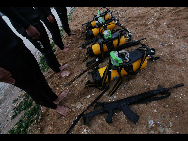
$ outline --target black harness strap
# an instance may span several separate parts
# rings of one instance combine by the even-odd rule
[[[119,78],[117,82],[109,93],[108,95],[111,96],[113,95],[122,83],[121,71],[121,67],[118,67],[118,70],[117,70],[120,77]]]
[[[125,66],[124,67],[125,71],[129,74],[132,75],[136,75],[140,70],[142,66],[142,65],[144,62],[147,56],[147,52],[145,49],[144,52],[141,58],[141,62],[139,67],[134,73],[133,69],[133,65],[132,64]],[[141,48],[142,48],[142,47],[141,46]]]
[[[71,133],[70,132],[74,127],[80,119],[86,110],[90,109],[88,108],[90,107],[96,103],[104,94],[109,88],[109,86],[107,86],[101,94],[88,106],[87,107],[80,115],[78,115],[77,119],[73,121],[73,123],[70,127],[68,131],[65,133],[67,134]]]
[[[103,76],[101,80],[101,84],[99,84],[99,85],[93,82],[91,82],[88,80],[85,85],[87,87],[96,87],[101,90],[103,89],[106,79],[108,75],[109,68],[109,64],[108,64],[104,72]]]
[[[141,47],[138,49],[143,54],[139,57],[141,57],[141,60],[139,68],[134,72],[133,70],[133,66],[132,63],[126,66],[122,64],[121,66],[117,67],[118,75],[119,73],[119,78],[118,80],[112,89],[109,93],[108,95],[111,96],[113,95],[122,83],[121,71],[123,67],[127,73],[131,75],[136,75],[140,70],[147,56],[147,51],[142,47]],[[95,87],[99,89],[103,89],[107,76],[108,76],[108,81],[112,80],[111,79],[111,71],[109,71],[111,68],[111,59],[109,59],[109,63],[106,68],[103,74],[103,78],[102,76],[100,83],[99,81],[95,82],[95,79],[94,82],[91,82],[88,80],[85,85],[87,87]]]
[[[98,62],[96,60],[94,63],[87,67],[87,69],[86,69],[78,75],[72,79],[69,83],[65,84],[65,86],[72,84],[73,82],[86,72],[90,69],[91,69],[97,66],[98,64]]]
[[[119,46],[120,40],[121,35],[119,31],[118,38],[118,42],[117,46]]]
[[[104,51],[103,46],[103,42],[101,42],[100,45],[101,57],[103,58]]]

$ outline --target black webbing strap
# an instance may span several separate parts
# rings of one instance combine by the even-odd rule
[[[148,98],[141,101],[134,102],[134,104],[141,104],[148,103],[152,101],[157,101],[168,97],[172,94],[169,92],[165,92],[165,94],[160,95],[162,96],[156,97],[148,97]]]
[[[109,68],[109,64],[108,64],[103,74],[103,77],[101,79],[101,84],[96,84],[93,82],[91,82],[88,80],[85,85],[87,87],[96,87],[101,90],[103,89],[106,79],[108,75]]]
[[[103,42],[101,40],[100,46],[101,58],[103,58],[104,52],[103,46]]]
[[[109,68],[109,64],[108,64],[104,72],[102,79],[101,87],[102,89],[104,85],[107,77],[108,76],[108,72],[110,67]]]
[[[107,86],[101,94],[88,106],[87,107],[80,115],[78,115],[77,119],[73,121],[73,123],[70,127],[68,131],[65,133],[67,134],[71,133],[70,132],[74,127],[80,119],[86,110],[90,109],[88,108],[90,107],[98,101],[104,94],[109,88],[109,86]]]
[[[96,84],[95,83],[90,81],[89,79],[85,84],[85,87],[96,87]]]
[[[133,73],[137,74],[140,70],[147,56],[147,51],[146,50],[142,50],[144,51],[143,56],[141,60],[141,61],[139,68]]]
[[[91,69],[97,66],[98,64],[98,62],[96,60],[94,63],[87,67],[87,69],[86,69],[78,75],[72,79],[69,83],[65,84],[66,86],[71,84],[82,75],[90,69]]]
[[[112,96],[122,83],[121,71],[122,67],[122,66],[117,68],[119,69],[117,70],[119,75],[119,78],[117,82],[109,93],[109,96]],[[127,70],[126,68],[127,73],[130,74],[137,74],[139,71],[147,56],[147,54],[145,53],[147,53],[145,49],[143,55],[144,56],[142,56],[140,65],[138,69],[134,72],[133,71],[133,65],[132,68],[132,72],[128,71]]]
[[[82,61],[84,62],[89,58],[91,57],[88,55],[86,55],[85,59]]]
[[[118,37],[118,42],[117,46],[119,46],[121,34],[119,32]]]
[[[122,83],[121,71],[121,67],[118,67],[118,71],[117,69],[119,75],[119,79],[118,80],[112,89],[109,93],[109,94],[107,95],[112,96]]]
[[[125,71],[129,74],[132,75],[136,75],[140,70],[147,56],[147,51],[145,50],[143,50],[144,52],[142,56],[140,65],[138,69],[137,69],[134,73],[132,64],[128,65],[129,66],[124,66]],[[142,48],[142,47],[141,46],[141,48]]]

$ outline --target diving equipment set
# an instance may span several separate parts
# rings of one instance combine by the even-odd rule
[[[71,129],[74,127],[81,117],[83,117],[83,124],[86,125],[90,122],[95,115],[103,113],[108,113],[108,118],[107,116],[106,122],[111,123],[113,114],[118,110],[123,112],[129,120],[136,124],[139,118],[139,116],[131,110],[129,106],[133,104],[137,104],[160,100],[166,98],[170,96],[170,92],[168,92],[170,89],[180,87],[185,85],[182,83],[170,88],[162,88],[159,84],[158,89],[149,91],[135,96],[131,96],[123,99],[111,102],[97,102],[102,96],[109,88],[109,85],[106,85],[107,82],[117,79],[116,84],[113,86],[108,95],[111,96],[115,93],[118,88],[122,83],[122,76],[129,75],[135,75],[142,69],[146,67],[148,60],[153,61],[159,59],[159,57],[154,57],[155,53],[155,48],[150,48],[144,44],[140,42],[146,38],[135,41],[131,41],[131,32],[120,24],[118,19],[114,17],[112,13],[114,12],[105,7],[102,7],[94,17],[93,20],[81,25],[86,25],[86,30],[85,34],[87,42],[81,45],[83,49],[88,45],[92,43],[92,45],[87,48],[86,58],[82,61],[84,62],[90,57],[96,57],[96,58],[86,63],[87,68],[68,83],[67,85],[69,85],[83,74],[89,70],[93,68],[93,72],[88,72],[91,74],[93,81],[88,80],[85,85],[87,87],[95,87],[103,91],[77,118],[66,133],[70,133]],[[101,107],[100,109],[84,114],[87,109],[95,103],[95,107]],[[124,49],[129,47],[138,45],[140,44],[141,46],[135,50],[128,52]],[[99,68],[98,65],[106,59],[109,56],[109,60],[107,65],[103,67]],[[114,30],[115,26],[121,27],[121,29]],[[106,8],[105,12],[99,11],[103,8]],[[156,96],[160,94],[162,95],[160,97]]]

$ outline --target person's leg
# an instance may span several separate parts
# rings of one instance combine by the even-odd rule
[[[57,99],[53,101],[55,104],[59,104],[62,99],[66,97],[67,97],[67,95],[69,91],[70,90],[64,90],[58,97]]]
[[[69,27],[67,15],[67,11],[66,7],[54,7],[56,11],[57,12],[62,24],[63,28],[68,35],[69,36],[71,36],[71,33],[70,35],[71,31]]]
[[[12,20],[12,23],[13,25],[20,34],[28,39],[44,56],[47,64],[54,72],[58,73],[61,77],[68,76],[72,73],[69,71],[62,71],[61,67],[57,59],[52,50],[52,47],[51,47],[49,39],[45,29],[40,21],[39,24],[37,24],[33,25],[38,30],[40,34],[40,38],[38,39],[34,39],[29,36],[26,32],[25,29],[20,26],[14,22]],[[67,49],[69,48],[66,48],[63,50]]]
[[[57,99],[57,97],[50,88],[46,87],[44,87],[51,91],[46,95],[43,90],[42,86],[34,74],[35,74],[35,68],[31,69],[29,66],[31,62],[34,63],[37,65],[38,65],[33,55],[31,59],[30,55],[32,55],[30,51],[28,51],[27,48],[23,47],[22,48],[16,55],[15,55],[10,59],[5,62],[0,64],[1,67],[7,70],[11,73],[13,78],[15,79],[15,83],[14,85],[25,91],[32,97],[35,102],[39,104],[53,109],[57,108],[57,105],[52,102],[52,101]],[[23,55],[23,54],[28,56],[26,59]],[[43,77],[38,75],[41,80],[41,78],[45,79]],[[28,59],[30,62],[26,63]],[[50,98],[47,96],[48,94],[50,97]],[[27,53],[30,52],[29,54]],[[24,61],[22,60],[25,59]],[[27,51],[25,51],[26,49]],[[51,98],[53,99],[50,99]]]
[[[41,14],[40,18],[48,29],[52,35],[52,38],[55,44],[62,50],[64,49],[64,45],[62,40],[61,37],[59,28],[57,24],[57,20],[56,22],[55,18],[52,13],[50,14],[53,16],[54,20],[54,22],[52,23],[49,22],[48,19]]]
[[[34,39],[29,36],[26,32],[25,29],[13,21],[11,21],[12,24],[20,34],[28,39],[45,57],[45,61],[46,59],[47,64],[51,69],[57,73],[60,72],[60,68],[59,70],[60,65],[52,50],[52,47],[51,47],[49,39],[44,27],[43,27],[42,23],[38,22],[40,24],[37,24],[33,25],[38,30],[40,34],[40,38],[38,39]]]
[[[38,42],[36,42],[38,41],[29,36],[24,28],[15,22],[11,20],[10,20],[13,26],[19,34],[23,35],[22,36],[27,38],[35,47],[36,48],[40,51],[42,50],[40,50],[41,48],[41,44]]]
[[[70,110],[69,108],[62,106],[57,106],[53,101],[57,100],[59,98],[53,92],[46,82],[44,77],[40,71],[39,67],[36,66],[38,66],[37,62],[34,57],[28,49],[23,47],[12,59],[10,59],[6,62],[0,64],[1,67],[11,72],[13,78],[16,80],[14,85],[22,89],[28,93],[33,99],[35,102],[43,106],[48,107],[54,109],[61,114],[65,115],[63,116],[67,115]],[[28,61],[29,59],[29,63]]]
[[[43,23],[38,23],[40,24],[35,25],[35,28],[39,31],[40,35],[39,39],[38,40],[40,41],[44,48],[40,50],[42,51],[41,52],[45,57],[46,61],[48,65],[53,71],[57,73],[60,72],[60,68],[59,70],[60,65],[57,59],[52,50],[48,36],[44,27],[42,24]]]
[[[39,22],[39,24],[35,25],[35,27],[39,32],[41,34],[39,38],[39,39],[43,45],[45,49],[49,49],[48,50],[44,55],[46,59],[46,61],[48,65],[54,72],[58,73],[61,77],[68,76],[72,73],[69,71],[61,71],[60,68],[61,67],[57,59],[52,50],[48,36],[44,27],[41,22],[40,24]]]
[[[43,102],[44,103],[43,106],[49,107],[45,105],[51,105],[50,109],[51,108],[54,109],[59,113],[65,116],[71,111],[68,107],[60,106],[58,105],[61,100],[65,97],[66,97],[69,91],[67,90],[64,91],[58,96],[54,93],[47,83],[47,80],[46,82],[45,78],[40,70],[40,69],[34,58],[32,54],[27,51],[30,51],[26,49],[22,54],[22,58],[24,58],[23,62],[24,60],[28,65],[29,63],[28,67],[31,71],[32,69],[33,74],[41,86],[41,88],[43,91],[45,95],[50,101],[51,102],[47,101]],[[52,108],[52,104],[53,105],[56,104],[56,108]],[[42,98],[43,100],[43,95]],[[26,53],[27,52],[29,53]]]
[[[32,70],[33,73],[38,80],[38,81],[42,87],[44,92],[49,98],[50,99],[53,101],[54,101],[55,104],[59,104],[60,101],[65,97],[66,97],[69,91],[67,90],[63,91],[62,94],[60,94],[57,98],[56,94],[55,96],[52,90],[49,86],[39,67],[39,66],[36,62],[36,60],[33,60],[33,55],[27,51],[30,51],[28,50],[22,49],[25,50],[21,52],[25,52],[22,54],[22,58],[26,58],[23,61],[28,64],[29,69]],[[68,67],[67,66],[65,63],[64,68]],[[28,53],[24,53],[26,52],[28,52]]]

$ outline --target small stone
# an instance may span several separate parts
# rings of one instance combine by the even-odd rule
[[[151,128],[151,127],[154,123],[154,121],[153,120],[149,120],[148,123],[149,124],[149,128]]]
[[[147,119],[150,119],[151,117],[152,116],[148,116]]]
[[[160,132],[161,134],[164,130],[164,128],[160,126],[159,125],[158,129]]]
[[[77,104],[76,102],[76,108],[79,109],[83,106],[79,101]]]
[[[88,95],[87,98],[90,98],[92,96]]]
[[[166,135],[167,134],[171,134],[172,133],[172,129],[170,128],[165,128]]]

